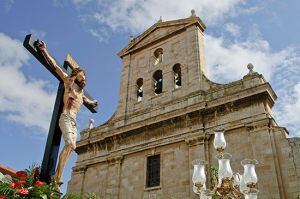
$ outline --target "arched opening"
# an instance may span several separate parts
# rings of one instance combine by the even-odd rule
[[[157,64],[162,62],[163,60],[163,49],[161,48],[159,48],[154,51],[154,56],[155,60],[154,65],[158,65]]]
[[[178,63],[174,65],[173,68],[174,81],[174,85],[175,89],[179,88],[183,85],[182,84],[181,78],[182,80],[181,71],[181,65]]]
[[[137,91],[137,100],[138,102],[142,101],[143,97],[143,79],[141,78],[139,78],[136,83]]]
[[[162,93],[163,79],[162,71],[161,70],[157,70],[153,75],[153,83],[154,93],[157,95]]]

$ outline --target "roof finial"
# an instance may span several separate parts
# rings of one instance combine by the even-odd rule
[[[196,17],[196,14],[194,9],[192,9],[191,12],[191,17]]]
[[[134,39],[134,38],[131,34],[130,36],[130,41],[131,43]]]
[[[158,21],[158,22],[162,22],[163,20],[162,21],[162,17],[161,15]]]
[[[250,75],[254,74],[254,70],[253,72],[254,67],[252,63],[250,63],[247,65],[248,71],[249,69],[248,75]]]
[[[94,119],[90,119],[89,121],[89,125],[88,129],[91,130],[93,128],[94,128],[93,122],[94,124]]]

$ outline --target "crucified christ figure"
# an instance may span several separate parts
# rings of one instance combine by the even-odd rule
[[[76,149],[76,140],[77,136],[76,119],[77,114],[81,106],[84,102],[91,105],[96,108],[97,104],[97,100],[90,101],[84,94],[83,89],[86,84],[86,78],[85,71],[81,68],[75,68],[70,75],[66,74],[57,64],[47,51],[45,43],[43,41],[36,44],[37,48],[41,51],[48,63],[63,81],[65,90],[63,96],[63,110],[60,116],[59,121],[59,126],[61,130],[65,143],[65,145],[61,152],[59,156],[59,160],[57,168],[55,173],[52,177],[52,180],[57,182],[60,186],[62,183],[61,177],[65,166],[70,157],[71,153]]]

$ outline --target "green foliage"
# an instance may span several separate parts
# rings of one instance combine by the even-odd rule
[[[65,195],[61,198],[64,199],[82,199],[83,198],[81,194],[70,193]]]
[[[12,179],[11,177],[5,176],[1,174],[0,179],[0,198],[11,199],[59,199],[60,195],[57,191],[59,186],[55,183],[46,184],[38,180],[40,169],[34,165],[30,167],[22,171],[17,172],[18,178]],[[88,193],[83,196],[82,194],[76,194],[70,193],[62,197],[62,199],[101,199],[94,193]]]
[[[214,180],[212,179],[216,178],[214,179],[218,179],[218,169],[214,167],[210,167],[209,170],[211,176],[210,181],[210,189],[213,190],[214,188]],[[215,199],[219,199],[220,197],[216,194],[211,198]]]
[[[213,190],[214,188],[214,179],[218,179],[218,168],[212,167],[210,167],[209,170],[211,177],[210,185],[210,189]],[[222,198],[218,195],[216,194],[211,198],[214,199],[220,199]]]
[[[99,197],[94,193],[87,193],[85,198],[90,199],[100,199],[100,197]]]
[[[298,194],[296,199],[300,199],[300,193]]]
[[[94,193],[89,193],[85,194],[84,198],[82,194],[69,193],[67,194],[61,198],[64,199],[100,199],[100,197],[99,197]]]
[[[213,179],[216,178],[214,179],[218,179],[218,169],[214,167],[210,167],[209,170],[211,177],[210,185],[210,189],[213,189],[214,187],[214,183]]]
[[[7,199],[13,198],[17,198],[17,197],[16,194],[17,196],[16,190],[11,187],[10,187],[8,183],[1,183],[0,186],[0,196],[5,195]],[[8,197],[9,196],[11,197]]]
[[[27,169],[23,171],[18,171],[17,174],[17,178],[11,178],[2,175],[2,177],[0,180],[0,198],[13,199],[33,199],[31,198],[40,199],[47,199],[49,198],[54,199],[58,198],[53,195],[57,189],[58,187],[55,183],[47,184],[38,180],[39,175],[40,171],[40,168],[35,165],[32,165]]]
[[[11,199],[59,199],[61,195],[57,192],[58,188],[58,184],[54,183],[47,184],[38,180],[39,178],[40,168],[35,165],[33,165],[23,171],[17,171],[17,178],[12,178],[9,176],[5,176],[0,172],[0,198]],[[62,197],[62,199],[101,199],[94,193],[88,193],[83,196],[82,194],[76,194],[70,193]]]

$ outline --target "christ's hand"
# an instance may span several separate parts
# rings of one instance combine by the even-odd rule
[[[98,105],[98,104],[97,100],[93,100],[91,104],[93,107],[97,107]]]
[[[35,44],[37,48],[39,48],[41,50],[46,49],[46,43],[44,41],[38,42],[40,41],[36,41],[36,44]]]

